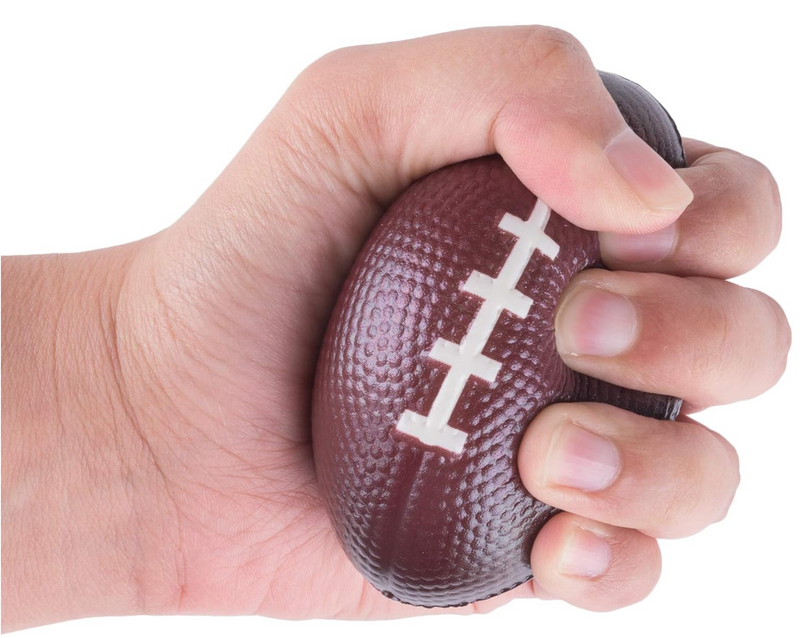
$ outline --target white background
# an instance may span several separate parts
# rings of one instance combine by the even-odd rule
[[[567,29],[584,41],[597,66],[641,82],[671,111],[683,134],[738,149],[767,163],[781,184],[785,215],[784,239],[775,254],[740,283],[764,290],[782,303],[796,329],[800,320],[797,268],[800,239],[798,159],[798,37],[790,3],[618,2],[420,2],[400,2],[342,3],[74,3],[5,2],[0,20],[0,212],[2,219],[0,250],[3,254],[83,250],[130,241],[155,232],[174,221],[214,179],[302,68],[329,50],[347,45],[393,40],[479,25],[542,23]],[[611,614],[591,614],[558,602],[518,601],[486,617],[441,617],[377,623],[314,621],[298,623],[258,618],[116,618],[78,621],[28,631],[32,637],[173,635],[238,635],[402,636],[445,632],[461,636],[506,635],[612,636],[743,635],[760,627],[766,636],[798,635],[800,544],[797,513],[800,423],[796,407],[800,376],[795,356],[782,382],[773,391],[746,403],[710,410],[699,417],[738,446],[743,482],[727,519],[693,538],[663,542],[664,566],[661,583],[647,601]]]

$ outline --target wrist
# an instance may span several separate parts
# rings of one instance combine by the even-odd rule
[[[142,610],[150,566],[159,562],[142,530],[153,526],[144,516],[158,516],[151,506],[157,475],[128,398],[117,346],[117,311],[130,266],[136,258],[139,243],[81,254],[14,257],[3,259],[3,520],[3,618],[4,630],[92,615],[130,614]]]

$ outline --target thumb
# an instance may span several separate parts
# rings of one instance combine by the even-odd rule
[[[318,60],[302,73],[256,134],[250,147],[260,155],[279,153],[279,164],[291,174],[283,176],[281,191],[302,208],[325,210],[327,215],[353,215],[353,203],[376,202],[383,206],[414,180],[438,168],[462,160],[498,152],[527,187],[561,215],[585,229],[629,233],[653,232],[672,223],[692,200],[691,191],[672,168],[628,127],[582,46],[570,34],[547,27],[497,27],[454,32],[408,41],[338,50]]]
[[[189,211],[170,229],[160,253],[177,262],[194,264],[181,285],[198,288],[193,294],[214,295],[219,282],[243,281],[252,290],[250,270],[278,278],[288,290],[335,291],[364,240],[387,205],[413,181],[445,165],[498,152],[524,184],[558,213],[582,228],[621,233],[648,233],[670,225],[692,200],[692,193],[676,172],[629,128],[582,46],[569,34],[549,27],[527,26],[472,29],[398,42],[341,49],[324,56],[304,70],[224,172]],[[234,294],[238,287],[227,282],[218,293]]]

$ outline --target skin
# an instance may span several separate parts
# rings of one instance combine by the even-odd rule
[[[336,294],[361,244],[387,204],[414,180],[443,165],[499,151],[524,183],[567,219],[601,233],[604,259],[615,271],[586,271],[569,284],[555,329],[559,345],[589,339],[593,324],[579,313],[565,319],[570,298],[595,287],[630,299],[637,319],[632,343],[615,356],[582,355],[562,348],[563,359],[575,369],[638,389],[686,397],[686,412],[755,395],[775,384],[784,367],[791,336],[784,315],[772,299],[723,280],[752,268],[774,248],[780,232],[780,201],[774,181],[763,164],[727,149],[687,140],[690,167],[677,171],[695,199],[653,207],[611,167],[603,151],[625,126],[581,45],[565,33],[540,26],[459,31],[416,40],[338,50],[304,70],[226,170],[174,225],[140,242],[81,254],[3,258],[2,303],[2,579],[3,629],[8,630],[86,616],[116,614],[258,614],[286,618],[389,618],[436,612],[393,603],[371,588],[348,562],[333,533],[317,489],[310,440],[310,394],[316,356]],[[447,613],[486,612],[516,597],[559,598],[589,610],[612,610],[645,598],[661,571],[657,539],[687,536],[724,517],[739,482],[737,454],[723,438],[682,414],[677,423],[658,423],[602,404],[551,405],[527,429],[519,455],[520,476],[534,496],[565,510],[546,525],[531,551],[535,580],[502,596]],[[553,485],[544,474],[555,435],[568,423],[612,441],[621,467],[608,485],[591,490]],[[611,561],[589,577],[564,573],[564,554],[586,530],[603,540]],[[676,240],[666,256],[635,261],[614,242],[623,234],[651,233],[675,224]]]

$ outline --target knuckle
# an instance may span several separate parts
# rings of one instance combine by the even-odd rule
[[[707,427],[694,423],[676,423],[677,435],[681,440],[676,450],[669,474],[673,478],[664,485],[662,496],[659,500],[661,507],[657,508],[651,521],[651,528],[656,536],[666,538],[676,538],[688,536],[725,517],[740,483],[739,458],[735,448],[723,437]]]
[[[780,192],[777,182],[768,167],[756,160],[751,160],[755,166],[756,182],[759,191],[763,197],[767,199],[773,204],[780,206]]]
[[[538,73],[544,72],[561,79],[566,70],[569,78],[573,76],[568,69],[583,69],[589,61],[588,55],[582,44],[572,34],[557,28],[546,26],[535,26],[527,29],[525,35],[519,43],[516,50],[521,62],[526,69]]]
[[[326,53],[314,61],[301,72],[300,77],[304,79],[315,79],[328,77],[345,69],[357,59],[357,52],[364,47],[354,46],[335,49]]]
[[[691,522],[696,516],[696,512],[701,509],[706,486],[706,478],[703,465],[696,450],[702,449],[703,441],[698,440],[695,424],[676,422],[661,432],[665,442],[663,446],[662,463],[663,473],[658,474],[664,478],[651,485],[652,495],[648,501],[647,534],[662,538],[676,538],[688,535],[695,531]]]
[[[769,296],[759,291],[740,287],[731,283],[692,277],[684,279],[697,286],[696,298],[705,300],[694,319],[695,337],[686,351],[686,364],[697,397],[712,397],[716,403],[755,396],[773,386],[784,373],[792,340],[791,329],[782,307]],[[742,354],[750,351],[756,362],[747,363]]]
[[[692,459],[687,459],[680,463],[674,472],[674,478],[666,487],[666,493],[660,501],[662,506],[657,509],[651,524],[656,536],[663,538],[677,538],[687,536],[697,531],[691,521],[698,509],[702,507],[702,488],[705,483],[702,468]]]
[[[389,129],[381,92],[383,87],[380,73],[376,72],[373,53],[367,45],[339,49],[329,52],[305,68],[295,80],[269,119],[272,125],[267,129],[273,142],[286,151],[282,156],[293,177],[299,181],[312,180],[321,169],[333,183],[357,194],[380,200],[384,195],[380,187],[366,183],[363,177],[376,158],[384,159]]]
[[[763,257],[775,248],[780,237],[782,222],[782,209],[780,192],[777,182],[769,169],[763,164],[754,159],[750,159],[749,176],[742,182],[750,184],[749,188],[751,193],[751,207],[757,217],[755,221],[762,227]]]
[[[353,46],[334,50],[320,57],[303,70],[293,83],[286,95],[294,107],[309,109],[319,113],[329,111],[337,115],[349,109],[368,105],[368,98],[375,90],[375,84],[381,80],[381,74],[377,73],[373,63],[374,57],[367,46]]]
[[[753,268],[777,246],[782,230],[782,211],[780,193],[777,183],[769,169],[757,160],[730,149],[723,149],[706,156],[708,170],[704,177],[704,205],[713,205],[717,210],[725,211],[724,226],[728,235],[723,260],[725,264],[719,275],[725,278],[736,276]]]
[[[707,300],[702,305],[698,305],[695,321],[697,336],[690,350],[691,359],[689,363],[690,377],[705,393],[712,393],[718,379],[727,378],[728,358],[730,346],[730,337],[736,326],[731,323],[730,304],[725,302],[729,292],[726,286],[720,287],[716,281],[691,276],[683,281],[691,288],[683,291],[691,293],[691,298]]]
[[[775,370],[773,384],[782,376],[786,368],[788,358],[788,354],[791,348],[792,338],[792,332],[785,313],[781,306],[773,299],[766,294],[754,291],[765,300],[765,304],[772,319],[774,339],[773,358],[775,366]]]
[[[723,506],[719,516],[716,518],[715,522],[719,522],[725,518],[732,504],[741,481],[740,467],[738,454],[733,446],[726,442],[731,459],[729,476],[727,497],[723,502]]]
[[[719,506],[718,514],[710,519],[708,523],[719,522],[725,518],[740,484],[740,465],[738,453],[735,448],[725,437],[705,426],[699,426],[698,431],[707,438],[712,441],[711,446],[714,451],[710,453],[709,458],[713,455],[718,458],[704,462],[707,483],[718,486],[718,493],[717,498]]]

